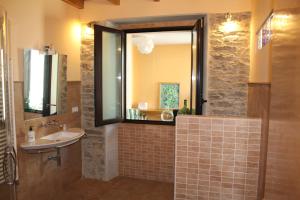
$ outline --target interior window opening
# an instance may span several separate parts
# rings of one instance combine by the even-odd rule
[[[126,34],[126,120],[170,121],[173,121],[175,116],[178,112],[184,114],[189,110],[191,95],[191,46],[192,38],[190,29],[178,31],[144,32],[140,33],[130,33]]]
[[[150,124],[157,124],[174,125],[177,114],[190,114],[201,115],[203,112],[203,104],[207,101],[203,99],[204,59],[204,18],[197,20],[194,26],[163,27],[153,28],[119,30],[98,25],[94,25],[95,71],[95,126],[123,122]]]

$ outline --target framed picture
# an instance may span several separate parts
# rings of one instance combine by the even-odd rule
[[[258,42],[258,49],[261,49],[271,41],[272,37],[272,25],[273,15],[272,12],[264,22],[259,31],[257,34]]]
[[[160,109],[179,109],[179,100],[180,84],[178,83],[160,83]]]

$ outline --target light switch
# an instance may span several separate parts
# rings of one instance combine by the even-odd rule
[[[72,107],[72,113],[78,112],[79,110],[78,106],[74,106],[76,107]]]

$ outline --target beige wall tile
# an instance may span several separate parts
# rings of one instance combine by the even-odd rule
[[[235,200],[251,198],[257,195],[256,191],[258,182],[258,169],[260,154],[260,132],[261,120],[249,119],[210,117],[197,117],[181,116],[177,119],[178,123],[182,120],[186,123],[184,135],[180,134],[182,126],[176,126],[176,158],[175,177],[176,181],[175,186],[175,199],[223,199],[228,199]],[[182,184],[177,188],[178,180],[183,181],[187,183],[183,191]],[[194,124],[197,120],[199,122],[198,126]],[[194,189],[198,188],[197,193]],[[206,124],[204,127],[202,122]]]

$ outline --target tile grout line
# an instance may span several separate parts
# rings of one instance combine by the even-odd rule
[[[188,132],[189,128],[188,128],[189,126],[189,117],[186,125],[187,125],[186,129],[187,131],[186,135],[187,133],[186,137],[187,136],[186,140],[187,144],[186,146],[186,150],[187,164],[186,162],[187,168],[186,166],[187,172],[185,174],[185,188],[186,186],[185,191],[185,199],[187,199],[187,194],[188,186],[187,188],[188,182],[188,176],[187,178],[188,170],[188,140],[189,130]]]
[[[157,173],[153,176],[157,176],[158,175],[157,179],[159,180],[160,178],[158,177],[162,177],[163,180],[164,178],[162,174],[162,166],[161,157],[160,155],[158,162],[158,168],[159,172],[157,175]],[[152,151],[153,150],[152,154],[153,154],[153,171],[155,174],[155,167],[156,163],[155,158],[155,147],[153,147]],[[160,140],[159,138],[159,144],[158,143],[159,148],[159,152],[162,153],[161,150],[162,152],[162,143],[161,139]],[[162,127],[159,127],[159,137],[160,139],[161,137],[162,129]],[[155,142],[156,139],[157,138],[153,138]]]
[[[177,135],[178,137],[177,131],[177,127],[178,123],[176,123],[175,130],[175,143],[174,141],[175,145],[175,149],[174,147],[175,151],[175,155],[174,153],[175,158],[174,169],[174,200],[178,199],[176,197],[176,193],[177,195],[176,189],[177,188],[176,185],[177,185],[176,182],[176,176],[177,172],[176,174],[177,169],[176,165],[177,155]]]
[[[224,123],[223,121],[222,134],[222,143],[221,150],[222,148],[221,155],[221,179],[220,194],[220,200],[222,200],[223,192],[223,165],[224,157],[223,153],[224,141]]]
[[[200,148],[201,144],[200,146],[201,141],[200,134],[201,130],[200,129],[200,122],[198,118],[198,130],[199,140],[198,138],[199,146],[198,145],[199,149],[197,157],[198,158],[197,165],[197,185],[196,183],[197,187],[197,200],[199,197],[199,189],[198,191],[199,185],[199,164],[200,152]]]
[[[209,188],[208,195],[208,199],[210,199],[210,195],[211,183],[210,179],[211,175],[211,155],[212,149],[211,151],[212,145],[212,129],[213,131],[212,123],[212,119],[210,119],[210,158],[209,173]]]
[[[246,165],[245,170],[245,174],[244,189],[244,200],[246,200],[246,192],[247,186],[246,188],[247,181],[247,177],[248,165],[247,161],[248,163],[248,149],[250,136],[249,129],[249,120],[247,120],[247,136],[248,134],[247,138],[246,142],[247,140],[247,144],[246,153],[247,151],[246,156],[246,161],[245,165]]]
[[[237,136],[237,123],[235,120],[235,128],[234,137],[235,135],[234,140],[234,144],[235,148],[234,146],[233,159],[234,165],[233,172],[232,177],[233,175],[232,179],[233,177],[232,190],[232,199],[234,199],[234,191],[235,177],[234,179],[235,175],[235,171],[236,172],[235,168],[236,168],[235,162],[236,158],[236,151],[237,151],[236,147],[237,147],[236,143],[237,139],[236,140]]]

